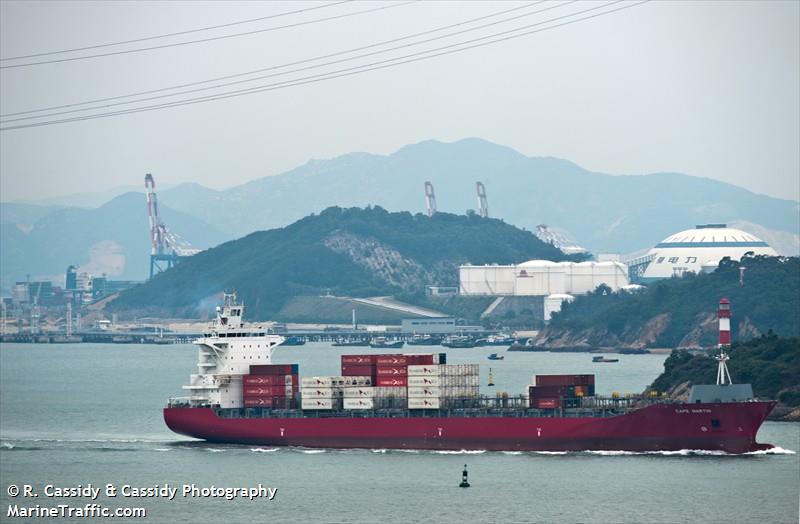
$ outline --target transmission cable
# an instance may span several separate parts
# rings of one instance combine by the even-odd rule
[[[508,35],[491,41],[478,43],[425,56],[419,56],[405,60],[401,57],[384,61],[393,63],[387,63],[376,62],[374,67],[360,66],[309,77],[236,91],[155,105],[127,109],[118,111],[79,116],[69,118],[4,127],[0,127],[0,131],[52,125],[149,111],[242,96],[255,93],[275,90],[302,85],[311,84],[323,81],[401,65],[416,62],[510,40],[533,34],[550,30],[631,8],[650,2],[652,0],[642,0],[637,2],[580,18],[566,21],[554,25],[517,34],[509,35],[523,28],[520,28],[443,47],[439,49],[457,46],[495,36]],[[597,9],[621,2],[622,0],[613,2],[581,12]],[[537,24],[547,23],[564,18],[563,16]],[[423,53],[416,53],[406,56],[410,57]]]
[[[418,37],[486,19],[533,6],[544,2],[547,0],[539,0],[534,2],[513,8],[429,30],[346,50],[287,63],[195,82],[181,84],[123,95],[108,97],[61,105],[2,114],[0,118],[67,108],[151,94],[241,77],[263,72],[321,60],[389,44]],[[572,0],[531,14],[573,3],[578,0]],[[260,79],[265,77],[258,77],[247,81]],[[387,52],[393,49],[388,49],[381,52]],[[515,18],[506,19],[506,21],[516,19]]]
[[[4,61],[15,60],[67,53],[86,50],[108,47],[177,36],[227,27],[244,24],[276,18],[309,11],[316,10],[354,1],[355,0],[342,0],[326,4],[262,17],[193,29],[159,35],[145,37],[122,41],[54,51],[10,57],[0,58],[0,61]]]
[[[48,117],[78,112],[87,111],[143,102],[221,88],[309,70],[389,52],[404,48],[418,45],[481,29],[543,12],[576,2],[578,0],[572,0],[558,5],[531,12],[467,29],[403,45],[324,63],[242,80],[165,94],[128,101],[118,102],[96,106],[9,119],[13,114],[4,115],[0,116],[0,123]],[[564,16],[571,16],[599,8],[599,6],[585,11],[581,11]],[[40,112],[44,110],[25,111],[24,113]],[[520,30],[531,26],[524,26],[513,30]],[[441,49],[441,48],[424,51],[425,53]],[[276,66],[268,69],[280,68],[286,66]],[[71,105],[87,105],[85,103]],[[613,4],[613,2],[600,7]],[[616,0],[620,2],[624,0]]]
[[[97,54],[74,57],[0,66],[0,69],[7,69],[66,62],[119,55],[194,44],[256,34],[334,20],[403,6],[421,1],[422,0],[409,0],[401,3],[380,6],[323,18],[314,19],[281,26],[277,26],[232,34],[174,43]]]

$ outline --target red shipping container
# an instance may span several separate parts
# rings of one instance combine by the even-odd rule
[[[270,364],[268,365],[250,365],[250,375],[298,375],[298,364]]]
[[[594,385],[594,375],[536,375],[536,386],[564,386],[587,385]]]
[[[297,375],[244,375],[243,380],[245,385],[258,385],[267,386],[290,385],[297,385],[299,382]]]
[[[423,355],[406,355],[409,365],[434,365],[434,355],[430,354],[425,354]],[[438,356],[437,358],[437,364],[438,362]]]
[[[273,401],[272,397],[259,397],[255,398],[244,398],[244,407],[256,407],[273,408]]]
[[[341,361],[342,365],[348,364],[353,365],[373,365],[376,358],[380,355],[341,355]]]
[[[407,366],[378,366],[376,369],[376,374],[378,377],[387,376],[393,376],[398,377],[407,375]]]
[[[546,399],[536,399],[534,402],[532,399],[532,405],[535,401],[535,407],[542,409],[554,409],[560,407],[560,400],[552,398],[550,399]]]
[[[370,365],[358,365],[342,364],[341,369],[342,376],[374,376],[376,373],[375,367]]]
[[[575,386],[529,386],[529,394],[530,398],[557,398],[561,397],[566,398],[570,398],[575,397]]]
[[[396,377],[384,376],[380,376],[376,378],[375,385],[378,387],[407,387],[407,377],[405,376]]]
[[[407,366],[409,363],[409,357],[404,355],[383,355],[376,358],[375,363],[379,366]]]
[[[274,396],[291,396],[293,389],[292,385],[287,388],[286,386],[246,386],[244,389],[244,397],[251,397]]]

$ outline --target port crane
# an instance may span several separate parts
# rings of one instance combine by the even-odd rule
[[[189,243],[167,228],[159,216],[154,178],[149,172],[145,177],[145,184],[151,240],[151,249],[149,278],[152,279],[155,274],[170,268],[177,264],[181,259],[199,253],[199,249],[192,247]]]

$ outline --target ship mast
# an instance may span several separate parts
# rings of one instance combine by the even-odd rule
[[[730,307],[730,303],[727,298],[722,298],[719,303],[718,315],[719,323],[719,354],[715,357],[718,362],[717,385],[724,385],[733,383],[727,365],[727,361],[731,359],[726,352],[730,347],[731,342],[730,329],[730,318],[731,314]]]

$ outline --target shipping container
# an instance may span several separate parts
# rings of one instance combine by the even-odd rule
[[[439,365],[409,365],[407,368],[407,372],[409,376],[439,376]]]
[[[408,397],[437,397],[443,396],[443,391],[438,387],[408,387]]]
[[[441,403],[438,398],[408,398],[408,409],[440,409]]]
[[[369,366],[374,365],[375,360],[378,355],[341,355],[341,365],[364,365]]]
[[[302,398],[301,407],[303,410],[314,409],[330,410],[334,408],[334,401],[329,398]]]
[[[244,385],[259,385],[266,386],[289,385],[299,385],[299,381],[297,375],[243,375],[243,381]]]
[[[530,398],[572,398],[576,396],[575,390],[576,386],[529,386],[528,394]]]
[[[588,375],[536,375],[534,381],[537,386],[576,386],[581,385],[590,386],[594,386],[595,382],[595,377],[592,373]]]
[[[335,398],[343,396],[343,388],[327,388],[322,387],[318,388],[300,388],[300,394],[302,398]]]
[[[343,398],[343,409],[374,409],[374,402],[372,398]]]
[[[404,355],[382,355],[376,357],[375,362],[378,366],[406,366],[409,364],[409,360],[408,356]]]
[[[346,387],[343,391],[343,398],[372,398],[374,395],[374,388],[370,387]]]
[[[408,377],[404,376],[397,377],[387,376],[382,377],[377,377],[375,383],[376,386],[381,387],[403,387],[407,386],[408,382]]]
[[[301,378],[300,383],[301,387],[343,387],[346,381],[344,376],[317,376],[315,377],[305,377]]]
[[[243,394],[245,398],[252,397],[277,396],[292,396],[294,392],[292,386],[289,386],[288,391],[286,386],[246,386],[244,389]]]
[[[378,366],[376,369],[376,374],[378,378],[387,376],[398,377],[405,377],[407,374],[407,366]]]
[[[266,365],[250,365],[250,375],[297,375],[299,372],[299,368],[298,364],[270,364]]]
[[[434,375],[429,376],[408,376],[407,382],[409,387],[413,386],[417,387],[426,386],[441,386],[441,377]]]
[[[255,398],[243,398],[244,407],[254,407],[273,408],[273,399],[270,397],[259,397]]]
[[[376,373],[375,366],[371,365],[342,364],[341,368],[341,372],[343,376],[374,376]]]
[[[374,393],[375,397],[400,397],[405,398],[407,395],[407,387],[397,387],[393,386],[387,387],[382,386],[380,387],[374,387]]]
[[[366,387],[373,386],[374,382],[373,378],[370,376],[344,376],[344,387],[356,387],[354,386]]]

